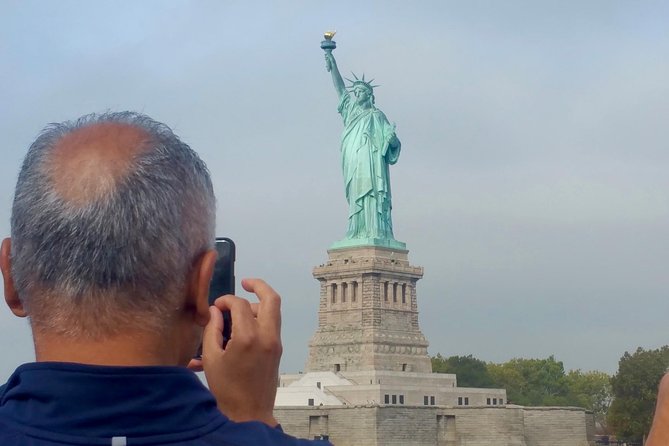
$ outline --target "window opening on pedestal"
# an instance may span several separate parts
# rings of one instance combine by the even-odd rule
[[[321,382],[317,382],[316,384],[318,389],[321,389]]]
[[[407,365],[408,364],[404,363],[402,365],[402,371],[407,371]]]
[[[435,405],[435,396],[430,396],[430,405]]]
[[[340,372],[341,370],[341,365],[339,364],[335,364],[335,372]]]
[[[390,402],[390,396],[389,394],[385,394],[384,396],[384,400],[385,404],[389,404]]]
[[[331,301],[332,303],[336,303],[337,286],[336,284],[332,284],[331,289]]]
[[[424,396],[423,404],[426,406],[429,405],[429,398],[428,396]]]
[[[308,406],[314,406],[314,400],[315,399],[312,398],[308,399]]]
[[[357,298],[357,293],[358,283],[354,281],[353,283],[352,281],[351,300],[352,302],[356,302]]]
[[[393,283],[393,302],[396,303],[397,303],[397,285],[398,285],[397,283]]]
[[[403,405],[404,403],[404,395],[399,395],[399,404]]]
[[[405,304],[406,302],[406,284],[402,284],[402,303]]]
[[[384,282],[384,293],[383,291],[384,297],[384,301],[388,302],[388,282]]]
[[[348,289],[347,283],[342,283],[341,288],[342,286],[342,297],[341,299],[342,303],[346,302],[347,296],[347,287]]]
[[[392,398],[392,404],[397,404],[397,395],[394,395],[393,393]]]

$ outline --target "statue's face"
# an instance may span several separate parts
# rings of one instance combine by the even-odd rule
[[[367,88],[363,87],[357,87],[353,89],[353,93],[356,99],[356,103],[360,105],[363,105],[369,102],[370,102],[371,97],[371,93],[370,92]]]

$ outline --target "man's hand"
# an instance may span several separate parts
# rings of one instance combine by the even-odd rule
[[[210,308],[211,318],[204,330],[202,360],[205,374],[210,390],[216,398],[219,409],[228,417],[237,422],[255,420],[261,421],[271,426],[279,424],[272,415],[278,383],[278,369],[282,352],[281,331],[280,297],[270,286],[260,279],[244,279],[241,284],[246,291],[255,293],[260,303],[251,304],[247,300],[231,295],[220,297],[215,302],[215,307]],[[231,311],[232,329],[231,339],[223,350],[223,319],[221,311]]]

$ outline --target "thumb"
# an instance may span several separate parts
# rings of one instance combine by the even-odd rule
[[[223,316],[220,310],[214,306],[210,306],[209,309],[210,315],[210,319],[207,325],[205,326],[203,336],[203,358],[210,354],[217,352],[223,352]]]

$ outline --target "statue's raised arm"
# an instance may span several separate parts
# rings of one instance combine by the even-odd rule
[[[327,70],[331,73],[332,78],[335,89],[340,98],[345,92],[345,85],[342,77],[338,69],[335,58],[331,52],[326,51],[325,55],[326,65]]]
[[[348,227],[346,238],[334,244],[331,248],[344,248],[354,246],[378,246],[405,249],[405,244],[394,239],[391,217],[391,195],[389,166],[396,163],[400,152],[401,144],[395,133],[395,125],[390,123],[384,114],[375,106],[374,85],[363,76],[359,78],[354,74],[348,91],[332,53],[337,44],[332,39],[334,32],[327,32],[320,46],[325,52],[326,69],[331,73],[334,86],[339,96],[338,111],[343,119],[344,127],[341,142],[342,165],[346,198],[349,204]]]
[[[336,44],[332,39],[336,33],[335,31],[329,31],[324,34],[325,40],[321,42],[321,47],[325,52],[326,70],[331,73],[334,86],[337,93],[340,98],[346,91],[344,82],[337,66],[336,61],[331,51],[336,48]]]

